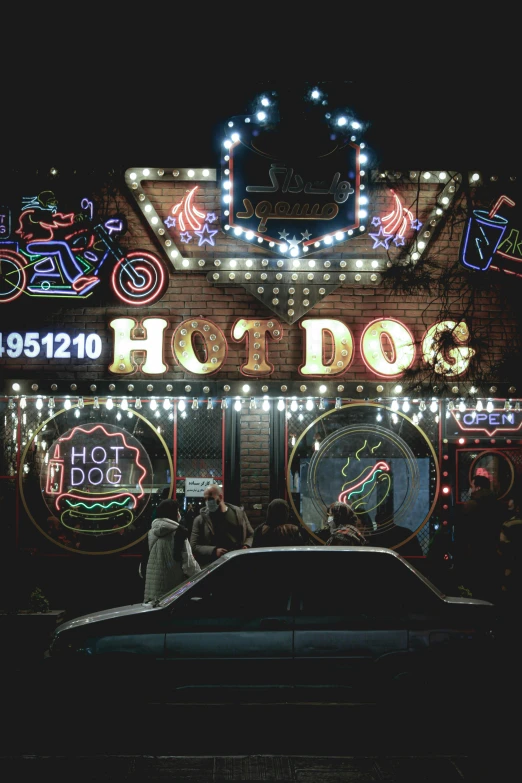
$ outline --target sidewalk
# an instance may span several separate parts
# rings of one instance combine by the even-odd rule
[[[25,756],[17,758],[0,757],[0,775],[5,780],[12,779],[29,783],[49,779],[55,783],[97,781],[148,783],[168,780],[212,783],[216,781],[283,782],[298,781],[302,783],[383,783],[451,783],[461,781],[479,783],[494,779],[496,783],[512,780],[507,769],[501,769],[498,761],[490,758],[449,757],[439,756],[415,757],[344,756],[332,757],[302,756],[206,756],[202,757],[182,756],[99,756],[74,757],[60,756],[47,757]]]

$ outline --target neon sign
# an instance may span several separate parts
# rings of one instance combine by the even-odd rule
[[[387,251],[391,242],[397,247],[405,246],[406,240],[405,235],[408,228],[418,231],[421,227],[422,223],[414,217],[411,211],[404,206],[395,191],[392,188],[391,192],[394,200],[394,206],[391,212],[382,218],[376,216],[372,218],[371,225],[379,228],[378,232],[369,232],[369,236],[374,240],[373,249],[384,247]]]
[[[45,501],[64,527],[87,535],[101,535],[121,531],[130,526],[146,507],[151,493],[145,490],[152,485],[153,477],[149,458],[143,446],[129,433],[113,425],[78,425],[62,435],[51,445],[49,463],[42,468],[41,483]]]
[[[461,430],[475,432],[480,431],[485,432],[490,438],[498,432],[516,432],[521,430],[522,426],[522,412],[514,410],[496,409],[492,411],[487,411],[465,410],[458,419],[454,410],[450,411],[455,421]]]
[[[168,279],[162,262],[153,254],[141,251],[124,254],[117,240],[126,232],[125,218],[115,215],[100,223],[95,220],[93,202],[84,197],[77,212],[59,212],[57,199],[53,191],[42,191],[37,195],[25,198],[14,239],[9,240],[10,215],[0,208],[0,304],[16,300],[23,294],[36,297],[87,298],[112,269],[111,284],[115,295],[122,301],[129,304],[143,304],[157,301],[164,293]]]

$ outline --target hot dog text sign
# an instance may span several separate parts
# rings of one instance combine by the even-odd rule
[[[48,463],[43,467],[41,475],[41,487],[46,504],[64,527],[89,536],[99,536],[121,532],[133,524],[147,506],[153,481],[152,467],[148,456],[140,442],[128,432],[115,426],[107,424],[88,424],[74,427],[63,434],[50,446]]]

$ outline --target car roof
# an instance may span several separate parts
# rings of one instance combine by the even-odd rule
[[[222,557],[228,559],[233,557],[249,555],[262,552],[315,552],[319,553],[344,551],[345,552],[359,552],[362,554],[375,553],[388,554],[399,559],[404,559],[395,551],[386,547],[364,546],[341,546],[314,545],[310,546],[292,546],[270,547],[254,547],[249,549],[235,550],[227,553]]]

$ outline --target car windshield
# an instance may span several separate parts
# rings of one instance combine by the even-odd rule
[[[211,571],[220,566],[222,561],[217,560],[203,567],[199,573],[192,577],[186,579],[186,580],[151,603],[155,606],[166,606],[183,594],[188,589]]]

